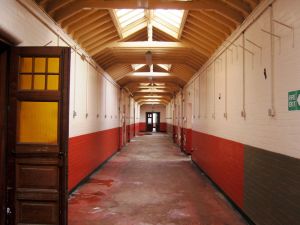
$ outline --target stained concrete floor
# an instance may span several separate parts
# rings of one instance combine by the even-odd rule
[[[174,145],[169,137],[165,134],[148,135],[140,136],[133,139],[122,151],[118,153],[101,169],[95,173],[87,183],[82,186],[71,195],[69,201],[69,225],[243,225],[247,224],[241,217],[228,203],[218,191],[214,189],[208,180],[199,171],[191,161],[189,157],[184,154]]]

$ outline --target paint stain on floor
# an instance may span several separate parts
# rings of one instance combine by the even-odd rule
[[[209,181],[205,178],[191,162],[188,156],[185,155],[175,146],[167,135],[158,133],[151,135],[138,136],[119,153],[114,156],[104,167],[93,175],[86,184],[82,186],[71,195],[69,201],[69,225],[245,225],[247,224],[241,217],[211,185]]]

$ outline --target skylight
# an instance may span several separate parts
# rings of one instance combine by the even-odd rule
[[[133,64],[131,65],[134,71],[136,71],[140,69],[146,65],[147,64]]]
[[[125,10],[125,13],[121,11],[122,12],[117,12],[118,18],[121,28],[123,28],[141,19],[145,16],[145,12],[144,9],[137,9],[135,10]]]
[[[154,11],[154,16],[160,19],[165,22],[170,24],[178,29],[180,28],[184,12],[184,10],[171,10],[157,9],[155,10]]]
[[[153,10],[137,9],[117,9],[112,11],[113,12],[117,21],[120,30],[124,38],[142,29],[146,28],[149,23],[150,23],[156,28],[168,34],[175,38],[179,39],[180,28],[182,27],[182,23],[185,11],[183,10],[177,10],[157,9]]]
[[[158,66],[167,71],[170,71],[172,65],[170,64],[157,64]]]

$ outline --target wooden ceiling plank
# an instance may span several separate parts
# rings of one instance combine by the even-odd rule
[[[212,25],[208,25],[202,21],[197,19],[197,17],[194,17],[191,13],[189,17],[187,20],[190,23],[196,24],[199,28],[200,27],[210,33],[215,35],[223,40],[229,36],[229,34],[224,32],[225,31],[220,31],[216,28],[211,26]]]
[[[159,37],[165,37],[163,38],[167,40],[165,41],[171,41],[175,42],[176,41],[177,43],[178,39],[176,38],[175,38],[167,33],[162,31],[161,30],[154,27],[153,30],[153,34],[155,35],[159,35]]]
[[[209,38],[206,36],[201,33],[203,32],[198,32],[200,31],[196,30],[189,26],[186,26],[184,30],[184,32],[190,33],[196,36],[197,36],[202,39],[206,41],[205,42],[209,43],[213,46],[218,46],[222,43],[219,41],[217,41],[213,39]]]
[[[189,36],[194,37],[192,38],[200,42],[201,44],[201,45],[209,47],[208,49],[216,49],[217,46],[219,46],[215,44],[210,41],[205,40],[207,39],[202,40],[204,39],[196,33],[188,29],[185,29],[183,33],[184,34],[183,37],[185,36]]]
[[[92,45],[90,45],[87,47],[84,48],[89,52],[93,50],[95,48],[100,47],[98,46],[103,46],[113,41],[115,41],[119,40],[119,36],[117,35],[117,31],[115,36],[109,36],[103,39],[97,43]]]
[[[196,49],[201,53],[207,53],[205,54],[207,57],[212,54],[215,48],[216,47],[209,46],[204,42],[199,39],[197,39],[193,36],[189,34],[187,34],[181,39],[184,41],[190,42],[191,45],[194,45],[198,47]]]
[[[109,13],[106,11],[92,11],[91,9],[91,12],[87,14],[74,24],[70,25],[67,30],[68,33],[72,35],[77,31],[83,29],[88,25],[91,24],[96,21],[102,20],[102,18],[107,16]]]
[[[83,29],[79,30],[74,33],[73,38],[79,42],[85,41],[86,40],[93,36],[96,32],[97,33],[102,30],[106,30],[107,28],[111,29],[115,29],[109,18],[105,19],[100,20],[102,21],[95,21],[94,23],[90,24]]]
[[[224,2],[233,8],[241,12],[246,17],[250,14],[252,10],[250,5],[247,2],[238,0],[223,0],[223,2]]]
[[[61,27],[65,29],[69,26],[79,21],[80,21],[81,18],[85,16],[85,15],[89,13],[89,11],[88,11],[84,10],[86,11],[81,11],[78,13],[65,20],[61,23]]]
[[[45,9],[46,5],[52,0],[35,0],[35,1],[38,5],[44,9]]]
[[[260,2],[260,0],[243,0],[250,5],[252,9],[253,10]]]
[[[190,20],[188,21],[189,25],[187,26],[191,26],[195,28],[193,29],[196,29],[204,35],[206,35],[211,38],[215,38],[213,39],[220,41],[221,43],[223,42],[225,38],[223,34],[222,37],[219,36],[214,33],[213,31],[209,30],[203,29],[203,27],[199,25],[196,21],[192,21]]]
[[[210,18],[210,19],[215,21],[220,24],[221,24],[229,29],[231,32],[235,30],[237,25],[233,22],[230,20],[229,20],[221,15],[217,14],[218,13],[211,12],[201,11],[201,14],[205,15]]]
[[[83,46],[87,46],[92,43],[93,43],[98,40],[100,40],[104,38],[109,35],[111,35],[115,33],[117,33],[117,31],[113,29],[104,29],[106,30],[101,30],[97,32],[92,36],[88,39],[84,41],[80,42]]]
[[[84,44],[82,43],[83,46],[87,49],[93,48],[93,46],[99,46],[99,44],[102,44],[107,42],[107,40],[111,40],[113,38],[117,37],[119,40],[119,38],[118,34],[116,30],[111,30],[113,31],[106,32],[100,35],[98,35],[94,38],[89,40],[89,41],[84,42]]]
[[[124,30],[123,33],[123,38],[127,38],[127,37],[131,36],[136,33],[143,29],[145,29],[147,26],[147,21],[145,20],[144,22],[136,24],[137,25],[128,30]]]
[[[229,26],[224,26],[224,25],[219,23],[215,20],[214,20],[198,11],[190,11],[189,15],[197,19],[198,20],[202,21],[202,22],[207,24],[209,26],[214,28],[220,32],[221,32],[228,36],[229,35],[231,34],[232,30],[227,27]]]

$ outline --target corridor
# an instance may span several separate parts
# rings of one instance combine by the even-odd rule
[[[151,135],[143,135],[147,133],[141,133],[118,153],[113,156],[104,166],[91,176],[87,183],[81,186],[70,196],[69,203],[69,225],[190,225],[240,225],[247,224],[241,217],[229,204],[224,198],[211,184],[208,180],[191,161],[190,157],[181,152],[179,148],[173,143],[169,135],[160,133],[154,133]]]
[[[300,32],[300,0],[0,0],[0,225],[223,225],[300,225]]]

